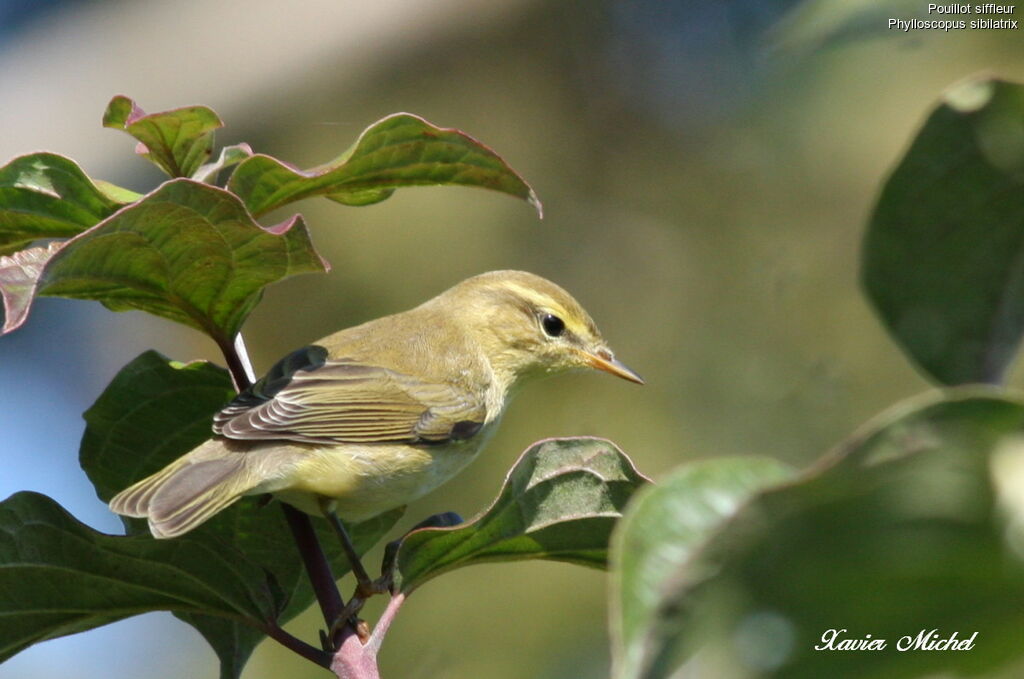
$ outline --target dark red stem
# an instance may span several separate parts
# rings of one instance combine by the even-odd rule
[[[318,539],[310,517],[306,514],[284,503],[280,503],[328,628],[334,624],[344,607],[329,561]],[[237,391],[242,392],[253,384],[245,367],[249,362],[239,354],[239,345],[230,340],[218,341]],[[267,634],[292,650],[324,667],[330,664],[329,655],[326,661],[318,655],[310,656],[308,649],[317,650],[292,636],[275,626]]]

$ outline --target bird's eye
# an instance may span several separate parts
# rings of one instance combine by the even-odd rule
[[[565,329],[565,324],[559,317],[552,314],[545,314],[541,321],[542,327],[545,333],[551,337],[558,337],[562,335]]]

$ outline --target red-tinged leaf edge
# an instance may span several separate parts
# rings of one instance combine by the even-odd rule
[[[102,119],[103,126],[124,131],[139,141],[135,152],[150,160],[172,177],[189,177],[199,170],[212,151],[214,131],[224,126],[223,122],[213,110],[205,106],[189,106],[148,114],[133,100],[123,95],[115,95],[108,104]]]
[[[16,156],[0,168],[0,255],[9,255],[47,240],[73,237],[107,217],[125,204],[139,198],[125,189],[89,177],[77,163],[66,157],[46,151]]]
[[[162,184],[137,202],[122,208],[102,221],[73,238],[58,244],[51,245],[44,261],[41,252],[33,252],[31,256],[21,258],[26,261],[16,261],[12,258],[0,258],[5,265],[11,282],[5,285],[1,279],[7,319],[0,335],[13,331],[25,322],[36,294],[52,294],[46,290],[46,277],[52,266],[65,257],[73,255],[77,246],[83,242],[88,242],[94,234],[129,211],[144,208],[150,198],[166,193],[182,183],[194,185],[201,191],[221,193],[237,204],[240,214],[245,214],[249,223],[269,234],[282,236],[298,225],[306,229],[300,215],[295,215],[278,224],[265,226],[255,222],[235,196],[226,190],[188,179],[180,178]],[[328,271],[331,265],[312,249],[321,271]],[[99,297],[63,294],[55,291],[54,296],[104,300]],[[218,338],[211,328],[201,328],[219,342],[230,338]]]
[[[629,499],[640,488],[652,483],[651,479],[640,472],[630,457],[612,441],[599,437],[579,436],[542,439],[530,445],[517,459],[507,473],[498,494],[488,507],[471,520],[453,525],[446,523],[413,529],[385,551],[384,570],[393,580],[395,590],[408,594],[426,582],[446,572],[474,563],[528,559],[547,559],[598,568],[607,567],[607,541],[612,529],[608,526],[605,544],[599,550],[589,543],[585,546],[569,543],[589,540],[591,533],[600,532],[595,522],[618,520]],[[540,485],[555,483],[558,478],[567,478],[580,474],[600,479],[608,498],[616,507],[611,513],[594,510],[587,505],[594,500],[584,486],[555,489],[566,500],[575,500],[571,505],[559,505],[556,516],[547,516],[539,523],[533,523],[539,506],[530,506],[528,499]],[[591,466],[598,454],[556,470],[545,466],[555,460],[546,454],[572,449],[577,446],[600,448],[600,454],[614,453],[622,478],[605,478],[599,469]],[[526,537],[537,538],[546,531],[571,524],[577,525],[575,539],[559,543],[556,551],[543,542],[533,543],[528,551],[495,552],[497,546],[514,542]],[[514,506],[520,507],[517,518],[526,523],[509,525],[500,517],[503,511]],[[448,553],[430,553],[432,542]],[[475,541],[479,543],[466,552],[466,545]],[[452,552],[460,552],[459,556],[451,557]]]
[[[4,325],[0,329],[0,336],[18,329],[26,320],[42,270],[50,259],[63,245],[64,241],[55,241],[46,246],[35,247],[17,252],[12,255],[0,257],[0,295],[3,299],[5,315]]]
[[[492,149],[464,132],[453,128],[441,128],[418,116],[408,113],[395,113],[375,122],[363,131],[353,146],[334,161],[306,170],[301,170],[290,164],[265,154],[255,154],[238,165],[227,187],[239,195],[253,213],[258,216],[294,201],[321,194],[334,201],[351,206],[369,205],[386,199],[399,187],[419,185],[460,185],[488,188],[524,199],[536,209],[539,217],[543,219],[543,206],[533,188]],[[498,175],[467,179],[454,172],[452,177],[440,180],[423,173],[412,176],[400,176],[394,167],[375,166],[365,171],[352,170],[351,163],[368,157],[381,149],[373,142],[386,137],[389,130],[404,123],[423,127],[418,132],[421,142],[449,135],[455,141],[475,149],[485,158],[498,166]],[[400,146],[407,146],[417,140],[402,139]],[[455,163],[437,162],[437,168]]]

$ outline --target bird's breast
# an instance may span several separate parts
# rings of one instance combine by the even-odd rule
[[[359,521],[413,501],[431,491],[460,472],[476,457],[490,437],[496,423],[489,423],[469,439],[449,443],[425,445],[393,444],[351,444],[316,447],[306,445],[280,477],[261,484],[257,492],[272,492],[282,500],[310,514],[320,514],[318,497],[333,498],[338,515],[349,521]]]

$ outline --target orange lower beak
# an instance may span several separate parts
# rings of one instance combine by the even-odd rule
[[[616,359],[609,351],[603,349],[594,353],[586,352],[581,352],[589,366],[609,373],[616,376],[638,384],[645,384],[644,380],[636,373],[625,365]]]

